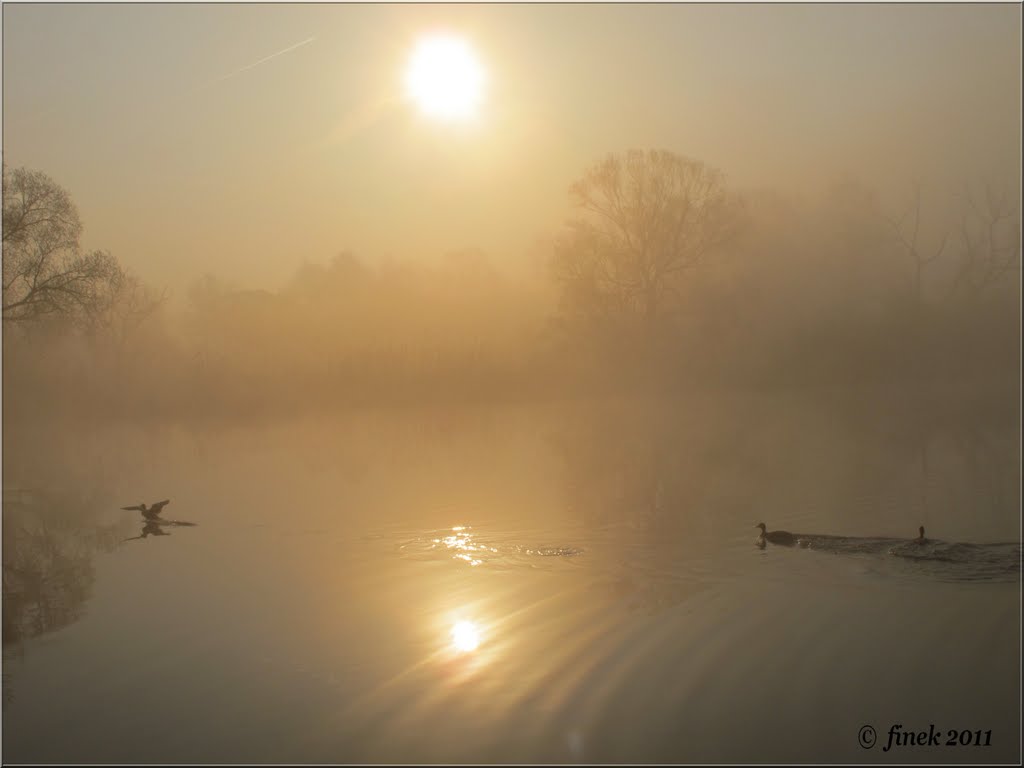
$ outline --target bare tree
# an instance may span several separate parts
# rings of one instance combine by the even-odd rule
[[[119,349],[124,350],[138,329],[157,312],[167,299],[167,289],[157,292],[130,272],[120,271],[109,280],[97,287],[97,301],[86,307],[81,319],[86,330],[92,333],[102,333]]]
[[[649,326],[666,313],[677,299],[682,274],[700,265],[736,232],[738,223],[738,201],[728,194],[722,172],[668,151],[631,150],[622,155],[611,154],[570,187],[570,195],[580,214],[568,222],[566,233],[556,242],[554,270],[569,310],[592,316],[639,315]]]
[[[984,200],[979,201],[968,183],[964,185],[963,198],[965,205],[960,224],[960,258],[956,274],[950,290],[950,296],[966,291],[974,296],[1001,281],[1009,273],[1020,270],[1020,223],[1017,206],[1012,203],[1006,193],[997,193],[991,183],[984,183]]]
[[[5,164],[3,168],[3,234],[2,316],[4,321],[27,321],[52,316],[80,319],[101,312],[113,288],[124,279],[124,273],[116,259],[105,251],[81,252],[79,243],[82,227],[77,211],[68,192],[43,173],[20,168],[9,170]]]
[[[922,189],[920,182],[915,182],[913,200],[907,211],[897,219],[886,216],[885,220],[890,226],[897,241],[910,257],[913,265],[913,292],[916,305],[920,306],[922,299],[923,274],[926,267],[939,259],[944,251],[948,241],[948,232],[944,233],[935,249],[924,252],[919,240],[921,225]]]

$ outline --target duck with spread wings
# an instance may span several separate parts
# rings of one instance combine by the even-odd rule
[[[148,506],[144,503],[137,505],[124,507],[120,508],[127,511],[140,511],[147,524],[177,526],[194,526],[197,524],[192,522],[168,520],[160,516],[163,508],[170,503],[170,500],[163,500]]]
[[[146,520],[157,520],[164,506],[170,503],[170,500],[164,500],[155,503],[148,507],[144,502],[134,506],[122,507],[121,509],[129,511],[140,511]]]

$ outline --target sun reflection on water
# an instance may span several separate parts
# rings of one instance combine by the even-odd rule
[[[457,550],[452,558],[462,560],[473,566],[481,565],[484,561],[474,553],[491,553],[496,554],[499,550],[473,541],[473,534],[469,533],[466,526],[455,526],[451,529],[452,534],[432,540],[433,547],[443,546],[450,550]]]
[[[461,652],[471,652],[477,649],[480,643],[480,631],[476,624],[470,621],[464,620],[459,620],[452,628],[451,632],[452,642],[455,648]]]

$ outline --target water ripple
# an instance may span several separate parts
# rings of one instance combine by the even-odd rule
[[[475,567],[483,565],[496,568],[523,567],[545,567],[545,560],[559,560],[575,557],[584,553],[582,547],[534,541],[525,533],[481,534],[473,530],[472,526],[455,526],[451,528],[432,530],[403,536],[399,540],[398,549],[404,557],[419,560],[453,560]]]
[[[1016,542],[980,544],[951,542],[929,539],[923,541],[880,537],[847,537],[816,535],[798,535],[798,545],[802,548],[839,555],[863,555],[890,556],[905,564],[915,573],[945,581],[1011,581],[1021,578],[1021,545]]]

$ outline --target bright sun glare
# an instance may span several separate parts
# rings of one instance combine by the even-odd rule
[[[458,651],[469,652],[474,650],[478,647],[480,640],[480,634],[476,625],[469,621],[462,620],[457,622],[453,627],[451,632],[453,644]]]
[[[462,120],[476,116],[483,97],[485,78],[485,73],[474,52],[465,40],[452,36],[433,36],[421,40],[413,52],[406,71],[405,79],[406,93],[424,113],[432,117],[445,120]]]

